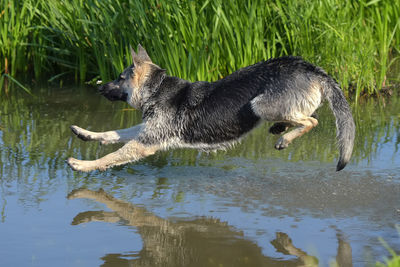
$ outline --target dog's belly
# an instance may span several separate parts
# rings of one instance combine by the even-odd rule
[[[233,142],[238,139],[251,130],[260,122],[260,118],[253,111],[250,104],[248,104],[237,110],[225,110],[222,112],[216,112],[207,114],[207,116],[198,117],[188,123],[182,137],[183,137],[185,143],[194,144],[209,144],[209,145],[227,142]]]

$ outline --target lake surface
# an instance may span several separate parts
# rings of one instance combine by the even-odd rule
[[[326,104],[318,111],[319,126],[297,140],[284,151],[276,151],[273,147],[278,137],[268,134],[270,124],[264,123],[231,150],[208,154],[190,150],[179,150],[160,152],[139,162],[101,172],[81,173],[71,171],[65,164],[66,158],[94,159],[118,149],[119,145],[104,146],[79,140],[71,133],[69,126],[74,124],[90,130],[99,131],[129,127],[140,122],[141,114],[122,103],[110,103],[92,88],[58,89],[38,91],[35,98],[19,91],[0,100],[0,266],[260,266],[298,266],[306,264],[328,266],[336,261],[342,266],[363,266],[383,260],[389,254],[379,239],[383,238],[395,251],[400,252],[400,235],[396,227],[400,220],[400,100],[396,98],[364,101],[352,109],[358,130],[351,163],[342,172],[335,172],[338,153],[335,143],[334,118]]]

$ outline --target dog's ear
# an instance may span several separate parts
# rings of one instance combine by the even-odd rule
[[[137,55],[135,51],[134,50],[130,44],[129,46],[131,55],[133,62],[136,56],[137,58]]]
[[[138,66],[143,62],[138,55],[137,53],[136,55],[136,53],[132,47],[133,46],[130,46],[130,50],[132,58],[132,63],[133,61],[134,66]]]
[[[138,51],[137,55],[131,46],[130,47],[130,48],[132,59],[134,65],[137,66],[141,65],[144,61],[152,62],[152,61],[148,55],[145,49],[139,44],[138,47]]]
[[[152,62],[151,58],[149,56],[144,48],[139,44],[138,45],[138,54],[139,58],[143,61],[147,61]]]

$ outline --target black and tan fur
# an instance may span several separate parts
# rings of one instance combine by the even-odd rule
[[[71,158],[67,160],[72,169],[82,171],[101,170],[135,161],[152,154],[159,150],[182,147],[209,150],[227,148],[238,140],[264,120],[275,122],[269,131],[274,134],[280,134],[293,127],[294,129],[282,135],[275,145],[275,149],[284,149],[296,138],[306,133],[316,126],[318,122],[313,113],[327,99],[336,118],[337,135],[340,154],[337,171],[345,167],[352,154],[355,132],[355,127],[349,106],[337,82],[321,69],[297,57],[283,57],[260,62],[241,69],[216,82],[190,82],[179,78],[166,75],[166,71],[153,63],[144,49],[140,45],[137,54],[132,50],[133,64],[123,71],[118,79],[100,87],[101,93],[110,100],[121,100],[142,111],[144,122],[131,128],[105,132],[91,132],[76,126],[71,126],[72,131],[83,140],[97,140],[104,144],[120,142],[126,143],[122,148],[97,160],[88,161]]]

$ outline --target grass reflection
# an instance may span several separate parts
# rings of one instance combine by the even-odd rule
[[[110,103],[98,96],[91,90],[64,90],[43,95],[34,100],[29,96],[17,92],[8,98],[1,100],[0,113],[1,137],[0,168],[0,175],[9,179],[16,179],[16,177],[34,177],[36,172],[46,170],[50,176],[60,170],[65,171],[64,160],[71,155],[77,155],[81,158],[90,159],[96,158],[116,149],[119,145],[101,146],[96,143],[86,143],[73,137],[68,126],[75,124],[98,131],[129,127],[140,122],[141,114],[136,111],[124,111],[125,105],[121,104]],[[264,124],[244,138],[241,143],[228,150],[215,153],[200,153],[196,150],[184,149],[162,152],[142,161],[159,168],[168,165],[183,165],[192,166],[198,164],[214,164],[228,158],[243,158],[247,160],[254,160],[272,158],[279,158],[294,162],[318,161],[333,164],[338,153],[335,143],[335,130],[334,118],[326,105],[318,111],[319,119],[319,126],[308,134],[297,140],[287,150],[277,151],[272,147],[277,137],[268,134],[269,124]],[[394,143],[394,154],[398,152],[400,142],[399,129],[400,98],[393,97],[386,99],[371,99],[353,109],[353,113],[356,124],[356,138],[352,162],[357,163],[363,160],[371,161],[379,148],[388,143]],[[225,168],[235,168],[226,165]],[[206,158],[210,161],[201,161]]]

